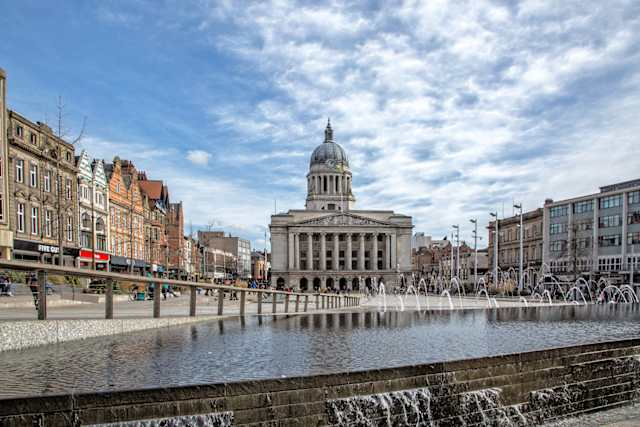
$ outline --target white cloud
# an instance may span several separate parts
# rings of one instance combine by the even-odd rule
[[[211,154],[205,151],[201,150],[189,150],[186,157],[189,161],[196,165],[201,166],[205,166],[208,164]]]

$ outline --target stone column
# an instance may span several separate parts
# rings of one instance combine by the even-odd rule
[[[339,270],[339,234],[334,232],[333,237],[334,240],[333,245],[333,249],[332,264],[334,272]]]
[[[291,231],[288,234],[288,268],[289,270],[293,270],[295,261],[294,255],[295,251],[295,246],[294,235]]]
[[[366,270],[365,269],[365,234],[363,233],[359,233],[359,241],[358,262],[358,269],[362,271]]]
[[[391,250],[391,269],[394,270],[397,268],[397,237],[395,233],[391,235],[391,244],[390,242]]]
[[[373,241],[372,246],[372,253],[370,258],[371,262],[371,266],[373,271],[377,271],[378,269],[378,240],[377,242],[378,233],[373,233],[372,237]]]
[[[390,260],[391,254],[391,238],[389,234],[384,234],[385,247],[384,256],[384,264],[383,266],[385,270],[390,270],[391,268],[391,258]]]
[[[345,270],[349,271],[350,270],[352,269],[352,234],[347,232],[346,237],[346,241],[345,262]]]
[[[294,269],[296,270],[300,270],[300,248],[299,233],[294,233]]]
[[[326,269],[326,233],[321,231],[320,236],[320,271],[325,271]]]
[[[311,233],[307,233],[307,240],[308,238],[307,244],[308,248],[307,251],[307,270],[313,270],[313,234]]]

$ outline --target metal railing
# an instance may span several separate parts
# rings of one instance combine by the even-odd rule
[[[133,282],[154,284],[153,301],[153,318],[159,318],[161,311],[161,286],[165,284],[169,285],[189,288],[190,297],[189,306],[189,316],[196,317],[197,299],[197,288],[217,291],[218,297],[217,315],[223,315],[224,309],[224,292],[240,292],[239,315],[243,317],[246,313],[246,300],[247,293],[257,294],[257,314],[263,314],[263,295],[271,295],[271,313],[277,314],[277,296],[282,295],[284,299],[284,313],[289,313],[290,306],[289,301],[293,296],[295,306],[293,312],[308,312],[310,303],[315,305],[315,309],[329,309],[345,307],[354,307],[360,305],[360,298],[356,296],[336,294],[292,292],[282,291],[271,289],[258,289],[189,281],[132,275],[38,263],[9,260],[0,260],[0,268],[12,270],[37,272],[37,298],[38,320],[47,320],[47,277],[49,273],[60,275],[80,277],[95,279],[105,279],[105,319],[113,319],[113,284],[119,282]],[[299,310],[302,303],[303,311]]]

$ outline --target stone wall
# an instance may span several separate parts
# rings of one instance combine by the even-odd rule
[[[316,376],[158,389],[7,400],[0,400],[0,426],[31,425],[62,425],[99,424],[128,421],[121,425],[142,425],[134,421],[178,417],[199,414],[225,413],[234,425],[364,425],[510,425],[534,425],[560,417],[609,408],[630,403],[637,399],[640,376],[640,339],[636,339],[492,357],[368,371]]]

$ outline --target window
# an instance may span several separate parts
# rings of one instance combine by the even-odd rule
[[[102,235],[97,235],[96,238],[96,249],[100,251],[107,251],[106,242],[106,236]]]
[[[566,246],[566,241],[562,240],[557,240],[550,243],[550,251],[553,252],[560,252],[564,250]]]
[[[635,191],[631,192],[628,195],[628,203],[631,204],[639,204],[640,202],[640,190]]]
[[[89,228],[91,228],[91,222],[90,215],[86,213],[83,213],[82,216],[82,227],[86,229]]]
[[[16,159],[16,182],[22,183],[24,180],[24,160],[20,159]]]
[[[30,186],[35,188],[36,186],[37,188],[37,165],[33,164],[30,164]]]
[[[613,235],[599,236],[599,246],[602,247],[620,246],[621,242],[621,236],[620,234],[617,234]]]
[[[616,227],[621,225],[621,215],[613,215],[609,216],[599,217],[599,228],[601,228]]]
[[[90,248],[91,246],[91,233],[84,231],[81,234],[81,241],[80,243],[82,247],[86,248]]]
[[[636,211],[634,212],[630,212],[627,217],[627,222],[630,226],[632,224],[636,224],[640,223],[640,211]]]
[[[52,233],[52,212],[49,210],[45,210],[45,234],[47,237],[51,237]]]
[[[32,207],[31,210],[31,234],[33,235],[37,235],[39,226],[38,217],[39,211],[38,207]]]
[[[567,224],[565,223],[555,223],[550,225],[550,234],[555,234],[566,233],[567,231]]]
[[[576,240],[576,247],[579,249],[586,249],[591,247],[591,239],[589,238],[581,238]]]
[[[599,199],[599,208],[602,209],[612,208],[621,206],[622,202],[622,198],[621,195],[614,195],[616,196],[612,196],[604,197]]]
[[[579,213],[593,212],[593,200],[587,200],[589,201],[584,201],[575,203],[574,206],[574,213],[578,214]]]
[[[73,240],[73,222],[71,216],[67,217],[67,241],[72,242]]]
[[[17,206],[17,231],[20,232],[24,232],[25,225],[24,210],[24,204],[22,203],[18,203]]]
[[[635,232],[631,233],[628,233],[627,236],[627,244],[632,245],[636,244],[640,244],[640,232]]]
[[[593,226],[593,221],[591,220],[586,220],[588,221],[584,221],[577,223],[577,230],[580,231],[585,231],[592,230]]]
[[[45,192],[50,192],[51,190],[51,171],[46,171],[44,175],[44,188]]]
[[[37,136],[34,132],[30,133],[30,140],[31,144],[37,145]]]
[[[96,232],[101,232],[101,233],[105,231],[105,227],[104,222],[101,218],[96,219],[96,223],[95,228]]]
[[[3,220],[4,218],[4,209],[3,200],[3,196],[4,195],[0,194],[0,220]]]
[[[120,192],[120,185],[121,184],[117,183],[115,188],[115,192],[118,193]]]
[[[550,208],[550,217],[553,218],[557,217],[566,216],[568,215],[568,208],[567,204],[562,206],[558,206]]]
[[[70,162],[71,160],[71,154],[70,152],[66,152],[66,160]]]
[[[23,127],[20,125],[16,125],[15,132],[17,137],[22,138],[24,133]]]
[[[66,190],[65,189],[67,201],[68,199],[69,201],[72,197],[71,190],[72,192],[72,186],[71,181],[68,177],[66,180],[66,186],[65,184]]]

